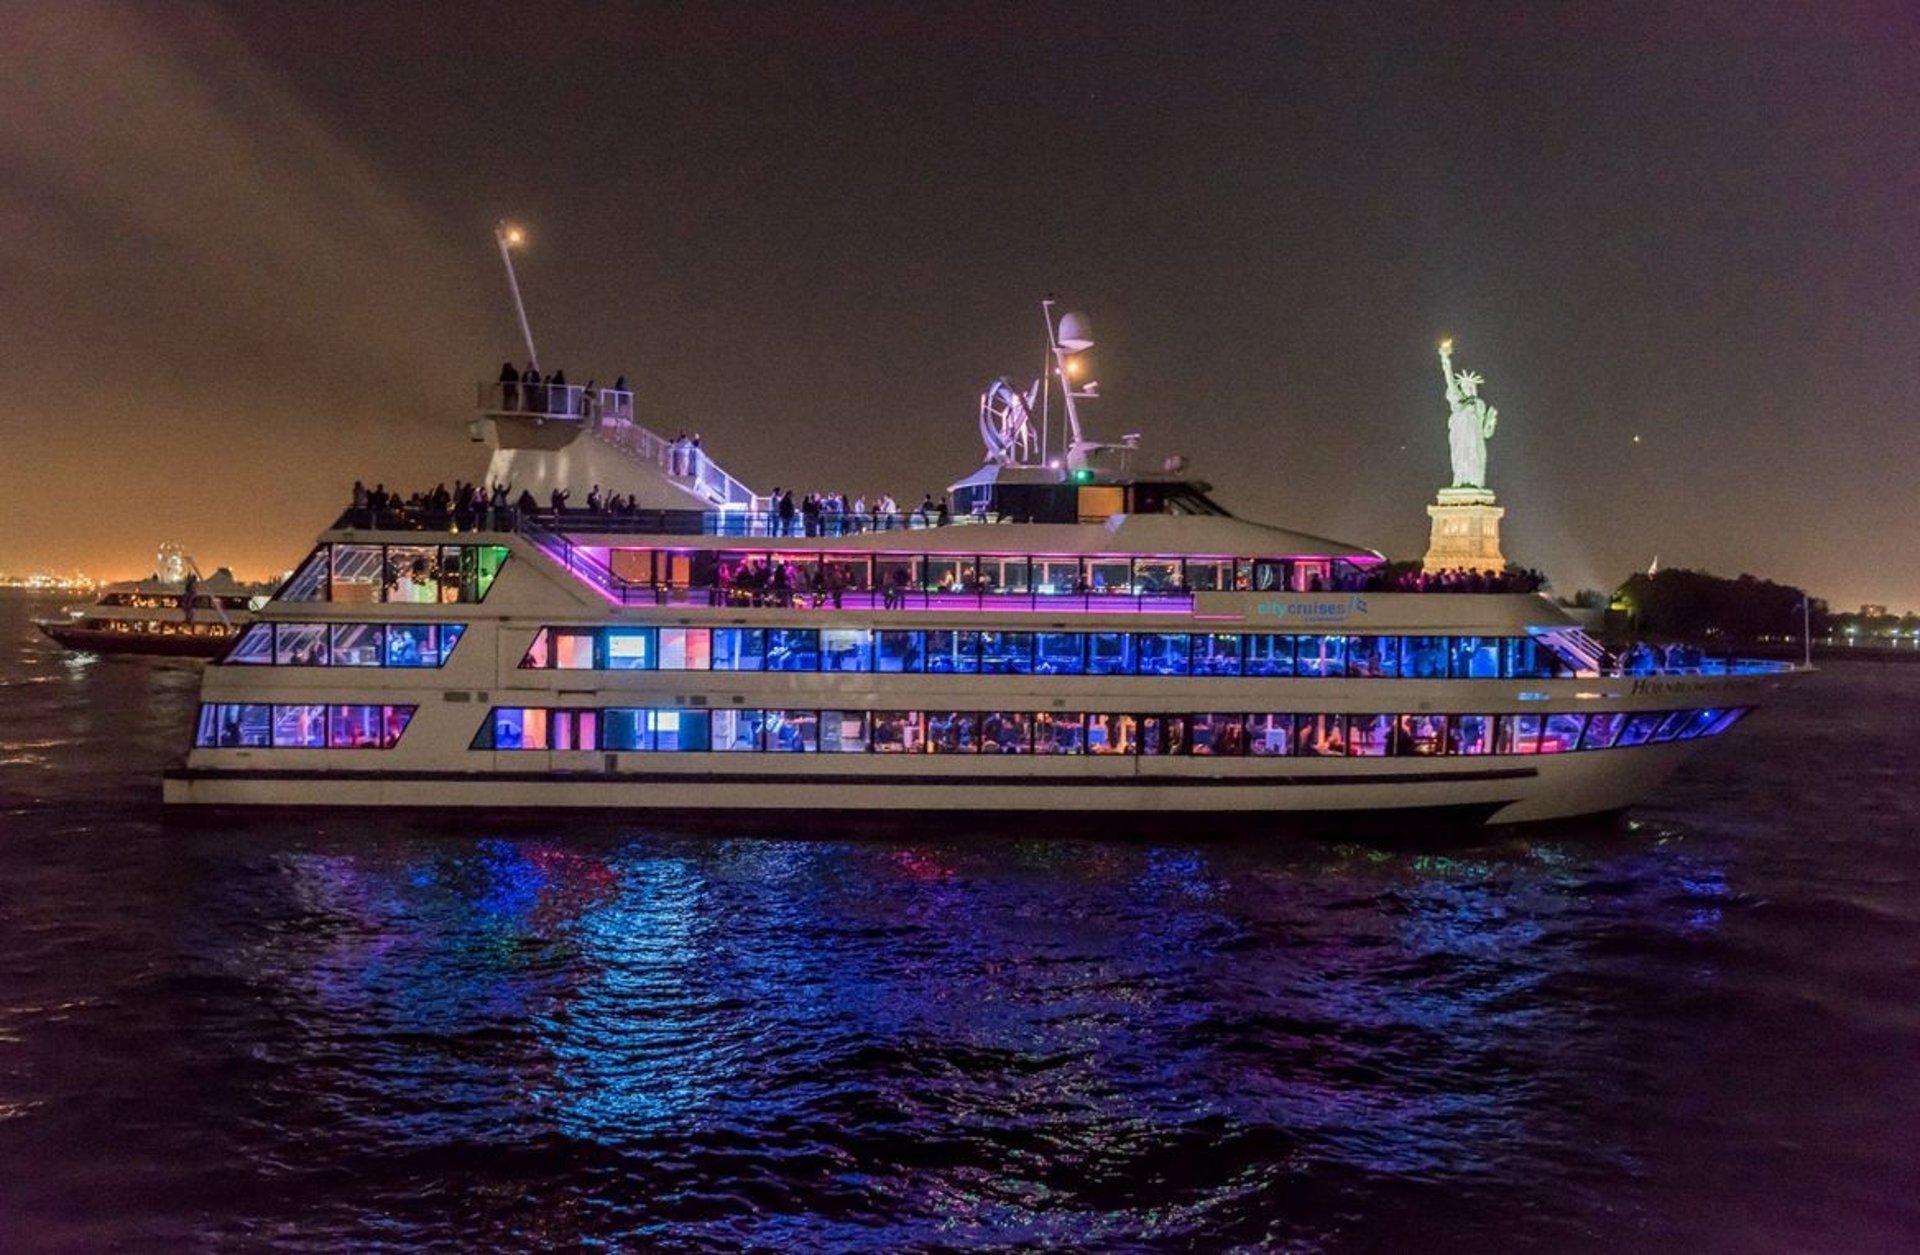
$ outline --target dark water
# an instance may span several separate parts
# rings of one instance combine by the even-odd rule
[[[0,1248],[537,1248],[878,1250],[1051,1246],[1080,1249],[1897,1250],[1920,1244],[1920,893],[1915,889],[1920,668],[1838,665],[1702,754],[1632,826],[1442,845],[1197,843],[1175,825],[1157,842],[1068,839],[697,839],[649,829],[502,831],[475,815],[460,835],[364,816],[213,830],[161,821],[156,771],[180,749],[198,676],[192,663],[71,658],[32,638],[18,599],[0,608]]]

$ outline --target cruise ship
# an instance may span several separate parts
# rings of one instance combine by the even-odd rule
[[[225,567],[202,579],[192,560],[175,544],[161,546],[155,573],[145,580],[117,582],[104,587],[93,604],[68,610],[63,617],[35,619],[34,624],[44,634],[69,650],[108,654],[142,654],[213,659],[225,655],[273,588],[242,584]]]
[[[809,511],[747,488],[692,439],[667,440],[636,419],[632,392],[505,381],[481,384],[468,435],[492,448],[486,484],[512,484],[515,497],[437,515],[348,509],[205,676],[190,753],[164,777],[165,801],[176,806],[620,811],[709,818],[830,813],[1212,815],[1227,819],[1417,819],[1469,825],[1541,822],[1618,811],[1655,788],[1689,755],[1738,724],[1793,667],[1781,663],[1613,658],[1552,600],[1503,576],[1474,577],[1465,591],[1407,591],[1378,551],[1233,517],[1176,456],[1149,466],[1136,437],[1106,444],[1083,436],[1078,409],[1098,391],[1075,380],[1086,324],[1047,310],[1054,368],[1027,390],[996,382],[978,406],[986,460],[938,505]]]

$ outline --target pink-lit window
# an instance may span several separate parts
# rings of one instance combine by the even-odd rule
[[[709,629],[660,628],[659,668],[663,670],[709,670],[711,661],[711,638]]]

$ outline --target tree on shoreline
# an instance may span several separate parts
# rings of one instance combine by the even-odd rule
[[[1674,568],[1630,577],[1614,594],[1613,609],[1624,616],[1629,634],[1638,637],[1697,640],[1717,638],[1748,641],[1801,635],[1803,589],[1744,574],[1732,580],[1693,570]],[[1812,630],[1817,637],[1825,634],[1829,626],[1828,606],[1822,599],[1811,600]]]

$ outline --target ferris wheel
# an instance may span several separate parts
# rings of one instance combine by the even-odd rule
[[[1032,411],[1037,399],[1040,381],[1036,381],[1024,394],[1016,390],[1008,378],[1003,377],[995,381],[981,396],[979,423],[989,462],[1010,466],[1031,465],[1037,460],[1039,440]]]

